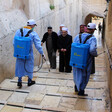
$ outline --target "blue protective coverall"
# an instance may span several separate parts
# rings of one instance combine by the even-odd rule
[[[43,54],[43,50],[41,46],[41,41],[37,33],[33,31],[29,34],[29,36],[31,39],[31,47],[30,54],[30,58],[26,60],[26,62],[26,64],[24,59],[21,59],[17,58],[16,61],[15,76],[20,78],[27,75],[31,80],[33,78],[33,74],[34,62],[33,47],[33,42],[36,48],[42,56]],[[24,36],[29,32],[27,31],[31,30],[31,28],[27,26],[28,27],[24,27],[23,30],[23,34]],[[21,34],[20,29],[18,30],[17,31],[15,35],[16,36],[21,36]],[[33,73],[28,73],[28,72],[32,72]],[[25,68],[24,66],[25,63]],[[26,67],[26,71],[25,69]]]
[[[89,44],[90,45],[90,49],[89,50],[90,54],[88,58],[87,65],[87,69],[81,69],[73,67],[73,69],[74,83],[76,84],[78,91],[83,90],[85,89],[88,83],[90,77],[92,66],[92,62],[93,64],[92,59],[92,58],[97,56],[97,41],[95,37],[93,35],[91,38],[87,40],[86,44]],[[85,41],[86,37],[90,35],[91,34],[86,33],[83,33],[81,39],[82,39],[82,43]],[[78,34],[74,39],[74,43],[80,43],[79,36]]]

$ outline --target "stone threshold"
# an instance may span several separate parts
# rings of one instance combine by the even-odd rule
[[[69,79],[63,78],[59,78],[51,77],[47,76],[43,77],[38,76],[38,78],[47,79],[53,79],[66,80],[73,80],[73,78],[67,78]],[[105,82],[105,80],[96,80],[95,78],[95,80],[91,78],[90,77],[90,82]]]
[[[95,98],[87,96],[86,97],[84,96],[72,95],[68,95],[57,93],[47,93],[44,95],[49,96],[62,97],[68,98],[81,99],[93,100],[102,101],[104,99],[100,98],[97,98],[93,97]],[[10,89],[12,90],[6,89],[0,89],[2,91],[8,91],[20,93],[24,93],[29,94],[30,92],[31,91],[27,92],[23,90],[24,91],[18,90],[14,90]],[[4,104],[4,102],[0,102],[0,104]]]
[[[34,84],[37,85],[42,85],[49,86],[53,86],[57,87],[58,86],[59,88],[60,85],[49,84],[39,83]],[[88,87],[90,88],[87,87],[86,89],[99,89],[97,90],[101,89],[105,89],[103,88],[92,88]],[[17,83],[17,81],[13,80],[14,81],[9,81],[12,83]],[[26,84],[28,83],[24,81],[21,83]],[[73,86],[65,86],[67,87],[73,88]],[[64,86],[60,86],[63,87],[64,87]]]
[[[29,94],[31,92],[29,91],[19,90],[9,89],[3,88],[1,89],[0,90],[1,91],[6,91],[13,92],[24,93]]]
[[[71,95],[66,95],[62,94],[64,95],[60,94],[48,93],[50,94],[46,94],[46,96],[51,96],[60,97],[71,98],[78,99],[82,99],[93,100],[102,101],[104,99],[100,98],[96,98],[85,96],[87,97],[83,96]]]
[[[16,104],[7,103],[3,103],[1,104],[0,102],[0,105],[4,106],[2,105],[6,106],[15,107],[27,109],[36,110],[46,111],[53,112],[66,112],[66,109],[59,108],[47,107],[41,107],[40,105],[40,107],[36,105],[30,105],[28,104],[27,106],[27,104],[24,106]]]

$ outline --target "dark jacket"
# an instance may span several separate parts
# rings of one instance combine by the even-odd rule
[[[72,40],[72,36],[71,36],[67,34],[66,37],[64,37],[61,35],[59,36],[57,45],[59,50],[59,51],[63,48],[67,50],[67,52],[71,52],[71,48]]]
[[[56,32],[52,32],[51,36],[52,38],[52,43],[54,51],[58,50],[57,49],[57,42],[58,36]],[[48,32],[46,32],[43,37],[42,41],[43,43],[45,42],[48,43],[46,42],[48,37],[49,37],[48,34]],[[47,45],[46,43],[46,47],[47,49]]]

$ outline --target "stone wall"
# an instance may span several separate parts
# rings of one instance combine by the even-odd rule
[[[106,20],[106,33],[105,37],[106,43],[106,49],[108,52],[108,54],[106,55],[106,59],[107,65],[106,63],[107,67],[108,81],[109,90],[110,94],[111,102],[112,100],[112,68],[111,70],[110,65],[112,65],[112,0],[109,4],[108,14]],[[111,103],[111,112],[112,110],[112,101]]]
[[[27,20],[32,18],[36,20],[37,24],[37,28],[35,29],[41,38],[46,31],[48,26],[52,26],[54,31],[56,31],[56,33],[59,29],[59,25],[61,24],[65,24],[69,29],[72,35],[75,36],[79,30],[79,26],[82,22],[82,0],[20,0],[0,0],[0,43],[0,83],[3,79],[7,78],[11,78],[14,77],[15,63],[15,59],[13,56],[13,47],[12,43],[14,35],[17,29],[21,28],[22,27],[25,25]],[[35,50],[35,62],[38,62],[38,54]],[[50,8],[50,4],[54,5],[56,9],[52,10]],[[44,51],[46,51],[45,46],[44,47]]]

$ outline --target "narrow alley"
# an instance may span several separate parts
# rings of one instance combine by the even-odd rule
[[[112,0],[0,0],[0,66],[0,112],[112,112]],[[87,56],[85,54],[81,55],[88,60],[82,68],[86,65],[94,65],[94,56],[96,56],[95,61],[95,73],[90,75],[91,70],[91,66],[83,70],[82,69],[78,70],[82,72],[75,71],[77,76],[75,78],[80,84],[75,86],[73,79],[73,70],[71,73],[71,67],[69,66],[71,49],[71,44],[77,34],[82,34],[78,37],[82,36],[76,43],[83,41],[81,39],[86,32],[86,35],[90,34],[86,39],[91,35],[93,40],[90,40]],[[19,40],[26,39],[27,36],[29,41],[28,46],[15,45],[15,38]],[[72,54],[80,57],[73,60],[79,60],[83,57],[79,54],[83,52],[77,49],[80,53]],[[89,78],[89,82],[86,89],[80,86],[82,84],[87,84]],[[88,58],[87,57],[90,51],[91,63]],[[35,71],[39,69],[40,67],[40,71],[33,73],[33,69]],[[59,62],[61,63],[62,67],[59,68]],[[15,50],[15,46],[21,49]],[[76,67],[79,63],[73,63]],[[20,53],[15,55],[15,51]],[[22,55],[27,52],[28,55]],[[63,43],[64,47],[60,47]],[[79,74],[81,74],[81,78],[79,78]],[[83,31],[82,31],[81,26],[83,26]],[[98,51],[99,56],[97,56],[97,51]],[[41,62],[44,58],[44,63]],[[27,67],[24,66],[27,62]],[[98,50],[96,51],[96,45]],[[90,46],[93,49],[89,49]],[[23,54],[23,48],[25,52]],[[77,94],[75,90],[79,92]],[[96,44],[96,38],[97,40],[97,45]],[[30,71],[32,72],[28,72],[27,69]],[[28,42],[25,40],[26,44]],[[48,45],[50,46],[48,50]],[[61,57],[59,61],[59,56]],[[42,63],[43,64],[42,68],[41,68]],[[64,71],[64,66],[66,66]],[[26,75],[29,76],[22,77]],[[82,94],[78,94],[82,92]]]
[[[88,97],[79,97],[79,96],[75,94],[74,89],[73,77],[73,73],[59,73],[58,70],[59,69],[55,70],[48,71],[48,65],[45,63],[43,67],[40,71],[39,73],[34,73],[34,79],[36,82],[36,84],[30,87],[27,87],[27,77],[24,77],[23,81],[24,85],[23,85],[22,89],[18,89],[17,86],[17,78],[11,79],[7,79],[2,82],[0,86],[0,112],[48,112],[46,111],[55,112],[109,112],[109,98],[107,86],[107,77],[105,61],[105,54],[101,54],[101,55],[97,57],[95,62],[96,64],[96,72],[93,76],[92,74],[90,80],[86,89],[86,93],[88,93]],[[101,36],[98,36],[96,31],[97,40],[99,41],[98,44],[98,53],[100,53],[105,50],[104,49],[101,45]],[[57,65],[58,63],[58,57],[57,59]]]

